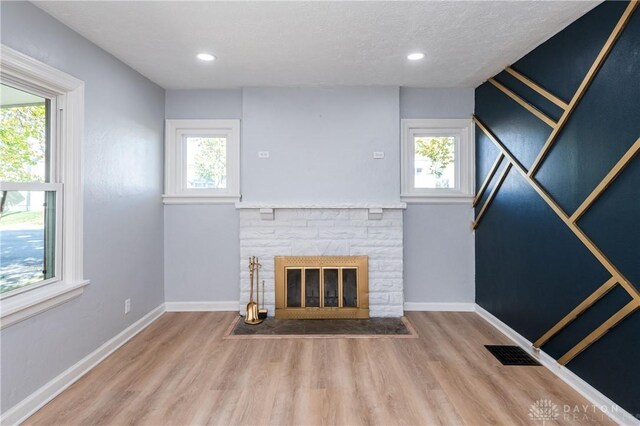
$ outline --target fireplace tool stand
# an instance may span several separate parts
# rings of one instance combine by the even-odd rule
[[[258,272],[262,265],[259,262],[257,258],[252,256],[249,260],[250,280],[250,299],[247,305],[246,310],[246,314],[244,320],[245,324],[254,325],[261,323],[263,320],[259,318],[259,309],[258,304],[254,301],[253,297],[254,291],[254,272],[256,279],[256,293],[258,296]]]

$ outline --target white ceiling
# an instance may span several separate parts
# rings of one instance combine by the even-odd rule
[[[474,87],[516,60],[598,4],[593,1],[448,1],[428,2],[360,1],[353,2],[303,1],[298,2],[140,1],[101,2],[97,1],[53,1],[34,3],[39,7],[163,87],[173,89],[218,88],[266,86],[355,85],[384,85],[418,87]],[[219,59],[210,63],[199,62],[194,56],[201,51],[213,53]],[[415,51],[424,51],[427,55],[423,61],[408,62],[405,55]]]

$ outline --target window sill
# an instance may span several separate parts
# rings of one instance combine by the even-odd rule
[[[240,195],[235,196],[231,195],[227,195],[223,196],[219,195],[163,195],[163,204],[234,204],[240,200]]]
[[[473,203],[474,198],[472,195],[460,194],[432,195],[414,194],[401,194],[401,200],[408,204],[467,204],[471,206]]]
[[[5,299],[0,302],[0,329],[3,329],[11,325],[59,305],[79,296],[83,293],[85,286],[89,284],[89,280],[84,280],[74,284],[62,283],[52,284]]]

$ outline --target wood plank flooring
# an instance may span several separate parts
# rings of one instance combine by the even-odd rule
[[[385,425],[486,424],[521,425],[543,424],[530,418],[529,407],[538,400],[550,400],[559,407],[559,417],[554,424],[614,424],[606,416],[596,413],[576,418],[565,418],[562,407],[589,403],[543,367],[504,367],[484,348],[483,344],[510,344],[507,339],[475,313],[414,312],[407,315],[419,335],[419,339],[288,339],[222,340],[224,334],[237,313],[192,313],[167,313],[26,421],[28,425],[102,424],[106,425],[269,424],[319,425],[324,424],[356,425],[367,424]]]

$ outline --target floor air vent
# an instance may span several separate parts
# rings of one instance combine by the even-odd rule
[[[492,353],[503,365],[535,366],[541,366],[538,362],[518,346],[506,345],[485,345],[488,351]]]

